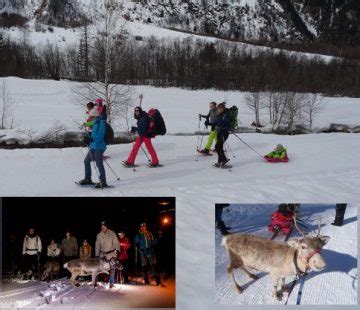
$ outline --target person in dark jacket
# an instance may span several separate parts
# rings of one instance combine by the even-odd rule
[[[139,231],[134,240],[134,244],[137,252],[139,250],[141,260],[142,270],[144,280],[145,284],[149,284],[149,267],[156,281],[156,285],[161,285],[160,276],[157,269],[157,261],[154,249],[154,246],[157,242],[152,233],[149,231],[147,229],[146,223],[142,223],[140,226]]]
[[[92,185],[93,183],[91,177],[91,162],[95,160],[99,173],[99,182],[95,184],[95,188],[103,188],[108,186],[106,182],[106,176],[103,161],[103,155],[106,149],[105,137],[106,131],[106,121],[100,116],[96,118],[93,124],[93,129],[91,135],[91,141],[88,153],[84,160],[85,172],[85,178],[79,181],[79,185]]]
[[[155,167],[159,166],[159,161],[155,150],[152,144],[151,140],[151,136],[149,132],[150,119],[147,113],[143,111],[141,107],[136,107],[134,111],[134,117],[137,121],[137,127],[132,127],[131,132],[133,133],[137,132],[138,136],[134,144],[132,151],[131,151],[127,160],[123,161],[123,165],[127,167],[133,167],[135,163],[136,156],[143,142],[144,143],[151,157],[151,166]]]
[[[226,156],[224,150],[224,144],[227,139],[229,135],[231,122],[231,117],[229,112],[225,107],[225,103],[220,103],[217,108],[218,112],[218,114],[216,122],[217,138],[217,142],[215,146],[215,149],[218,154],[218,161],[217,166],[224,166],[229,160]]]
[[[223,236],[229,234],[229,231],[230,227],[226,226],[222,218],[223,209],[227,207],[229,207],[230,204],[216,204],[215,207],[215,214],[216,228],[218,228]]]
[[[343,204],[339,203],[341,204],[336,204],[336,214],[334,222],[332,223],[331,224],[335,226],[342,226],[343,224],[345,211],[346,211],[347,204]]]

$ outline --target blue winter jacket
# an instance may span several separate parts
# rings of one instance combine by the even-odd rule
[[[136,129],[139,135],[140,136],[145,137],[143,136],[148,137],[150,119],[148,115],[145,111],[142,111],[137,120],[137,127]]]
[[[101,116],[94,121],[93,128],[91,136],[92,137],[92,141],[90,144],[90,148],[93,150],[105,150],[106,148],[105,138],[106,124],[105,120],[103,120]]]
[[[157,242],[157,241],[153,236],[151,232],[144,233],[140,232],[135,236],[134,243],[134,244],[140,248],[142,250],[144,250],[152,248]]]
[[[218,115],[216,122],[217,130],[220,131],[229,131],[231,128],[231,119],[230,112],[227,110],[224,111],[224,112]]]

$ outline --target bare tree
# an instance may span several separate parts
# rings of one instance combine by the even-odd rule
[[[48,42],[44,49],[43,48],[42,54],[44,69],[48,76],[53,79],[56,80],[60,80],[62,67],[64,58],[57,45],[54,46],[54,45]]]
[[[0,97],[1,95],[0,108],[0,129],[12,129],[13,127],[13,115],[15,104],[15,103],[8,89],[5,81],[3,81],[1,86],[1,90]]]
[[[261,126],[260,119],[260,111],[264,106],[262,102],[261,94],[258,92],[252,92],[245,97],[245,100],[249,108],[254,112],[255,116],[255,121],[256,127],[260,127]]]
[[[314,118],[323,111],[324,107],[324,102],[322,97],[321,97],[316,93],[312,94],[308,94],[305,99],[303,106],[302,111],[306,119],[308,126],[310,132],[312,132]]]
[[[112,0],[104,0],[104,4],[101,21],[97,26],[96,33],[93,39],[92,46],[91,61],[97,76],[97,82],[92,82],[80,85],[73,90],[77,101],[84,105],[84,100],[88,101],[92,101],[97,98],[103,98],[106,104],[107,120],[110,123],[120,117],[125,116],[129,106],[132,101],[132,87],[125,85],[118,85],[111,82],[112,78],[115,73],[114,59],[119,59],[120,48],[125,36],[125,22],[121,22],[121,17],[119,11],[120,7],[118,3]]]
[[[97,98],[107,98],[107,110],[108,122],[110,123],[113,121],[122,117],[126,117],[127,112],[129,107],[132,106],[132,88],[129,86],[113,84],[107,84],[105,88],[104,82],[95,82],[91,83],[83,83],[73,88],[73,92],[75,96],[76,103],[84,106],[88,101],[93,101]]]

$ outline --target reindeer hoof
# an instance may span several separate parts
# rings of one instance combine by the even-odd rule
[[[274,298],[279,301],[282,301],[283,294],[279,292],[278,292],[272,296],[274,297]]]
[[[239,294],[241,294],[243,291],[242,287],[238,285],[236,285],[236,289]]]

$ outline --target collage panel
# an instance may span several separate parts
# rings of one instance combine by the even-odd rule
[[[68,198],[62,197],[44,198],[2,198],[2,275],[0,301],[2,309],[35,308],[58,308],[62,309],[77,308],[105,309],[126,308],[175,308],[176,279],[175,274],[175,198],[168,197],[150,198]]]
[[[358,209],[356,205],[343,203],[335,204],[282,203],[278,204],[233,204],[216,204],[215,261],[215,304],[221,305],[358,305],[358,241],[357,237]]]

